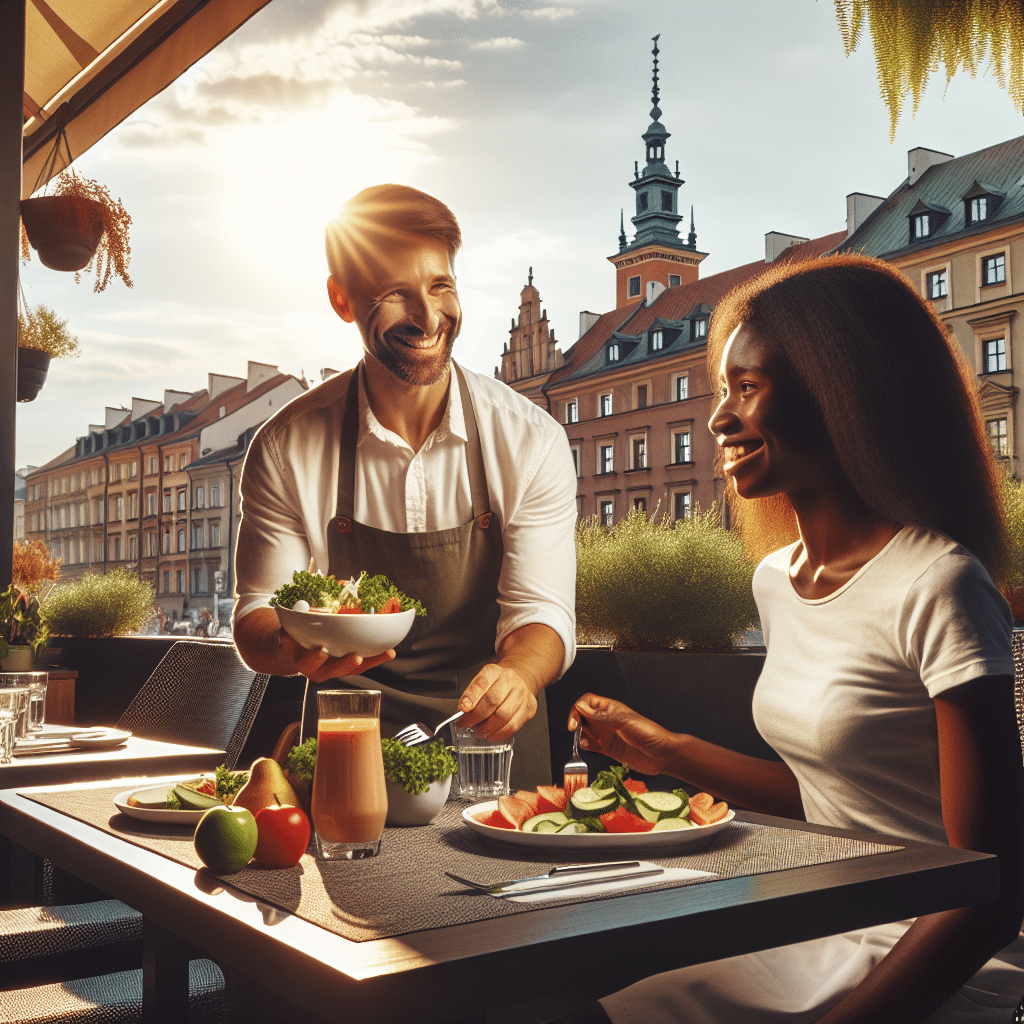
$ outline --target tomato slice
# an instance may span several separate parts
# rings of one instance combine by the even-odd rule
[[[354,608],[342,607],[337,610],[336,614],[363,614],[362,610],[358,608]]]
[[[382,606],[378,614],[384,614],[399,613],[401,610],[401,602],[400,598],[393,596],[388,599]]]

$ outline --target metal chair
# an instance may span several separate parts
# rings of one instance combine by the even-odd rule
[[[206,641],[179,641],[171,647],[117,723],[139,736],[225,749],[225,765],[235,767],[257,713],[270,677],[253,672],[241,662],[232,644]],[[95,902],[72,902],[77,896],[72,877],[48,864],[44,866],[44,896],[47,906],[0,910],[0,968],[18,966],[23,977],[31,962],[52,962],[65,968],[77,959],[102,961],[105,948],[139,948],[142,938],[142,915],[118,901],[103,899],[98,890],[89,895]],[[16,990],[28,1016],[9,1017],[10,990],[0,995],[4,1019],[60,1021],[137,1019],[141,1002],[141,973],[132,971]],[[81,999],[95,1000],[98,987],[117,994],[117,1005],[124,1008],[124,1017],[108,1007],[97,1017],[80,1016]],[[220,1005],[209,996],[211,971],[195,965],[210,963],[223,993],[223,976],[208,960],[191,962],[201,982],[193,993],[201,1005]],[[37,1000],[52,1001],[45,1014],[32,1018],[32,1006],[40,1010],[46,1005]],[[137,989],[137,997],[124,1002],[122,996]]]

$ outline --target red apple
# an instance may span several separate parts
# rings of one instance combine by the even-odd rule
[[[254,815],[258,833],[258,840],[253,857],[256,863],[264,867],[277,868],[294,866],[299,862],[309,843],[311,832],[309,820],[302,810],[292,805],[275,804],[261,809]]]

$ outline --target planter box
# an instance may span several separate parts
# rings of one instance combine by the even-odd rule
[[[777,753],[762,739],[754,724],[751,707],[752,694],[764,661],[764,651],[742,651],[718,654],[681,651],[617,652],[606,649],[582,648],[566,676],[546,689],[554,780],[560,780],[563,766],[571,754],[571,734],[565,727],[572,704],[586,692],[617,699],[674,732],[687,732],[706,740],[755,757],[779,760]],[[585,755],[593,771],[611,762],[607,758],[589,753]],[[666,788],[666,778],[656,786]]]

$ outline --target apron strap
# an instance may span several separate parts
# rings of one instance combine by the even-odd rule
[[[337,517],[350,520],[354,519],[354,497],[357,447],[359,432],[359,412],[358,387],[360,364],[351,373],[347,391],[340,445],[336,513]],[[474,519],[479,520],[482,528],[490,525],[489,496],[476,416],[468,386],[461,368],[452,362],[459,388],[467,434],[467,465]]]

